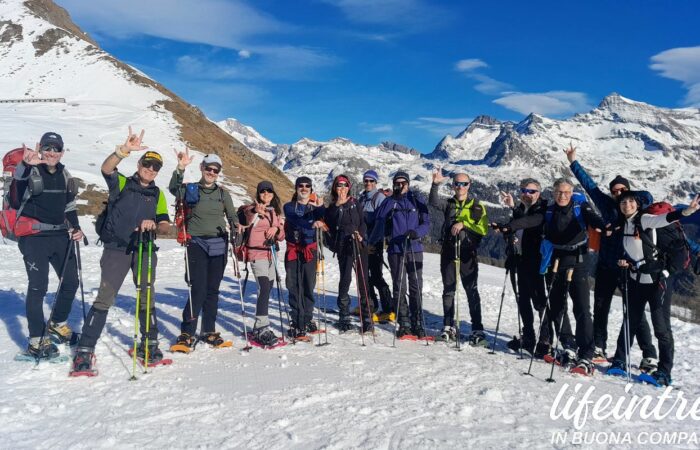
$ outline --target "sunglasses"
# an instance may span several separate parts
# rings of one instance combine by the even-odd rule
[[[296,185],[296,188],[311,188],[312,186],[311,184],[307,183],[301,183]]]
[[[217,167],[213,167],[214,166],[210,167],[206,167],[205,166],[204,171],[215,174],[219,174],[221,171],[221,169]]]
[[[335,186],[338,188],[345,188],[349,187],[347,183],[345,182],[340,182]]]
[[[520,191],[523,194],[528,194],[532,195],[537,193],[540,192],[536,189],[533,189],[521,188]]]
[[[269,189],[263,189],[258,192],[262,194],[266,193],[271,194],[275,193],[272,191],[274,190]]]
[[[150,169],[156,172],[160,171],[162,167],[162,163],[155,161],[147,160],[141,162],[141,166],[147,169]]]
[[[62,149],[59,148],[54,146],[46,146],[41,148],[41,151],[44,152],[62,153]]]
[[[404,181],[403,182],[399,181],[400,182],[394,182],[393,185],[395,187],[402,187],[408,185],[408,182]]]
[[[454,182],[453,183],[453,187],[467,187],[469,186],[471,182],[469,181],[464,181],[456,182],[458,181]]]
[[[372,183],[376,183],[376,180],[370,179],[365,179],[364,178],[363,183],[367,184]]]
[[[612,189],[611,192],[614,195],[620,194],[627,191],[629,189],[625,188],[620,188],[616,189]]]

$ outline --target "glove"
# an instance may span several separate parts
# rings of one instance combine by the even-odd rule
[[[416,231],[414,230],[410,230],[407,232],[407,236],[408,238],[413,240],[418,239],[418,235]]]

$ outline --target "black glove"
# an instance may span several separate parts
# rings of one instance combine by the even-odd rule
[[[418,239],[418,235],[416,231],[414,230],[410,230],[407,232],[407,236],[408,238],[413,240]]]

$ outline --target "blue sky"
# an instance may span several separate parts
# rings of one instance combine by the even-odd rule
[[[633,99],[667,107],[700,106],[700,8],[695,1],[486,2],[407,0],[295,0],[291,1],[177,0],[91,0],[59,0],[76,22],[114,56],[137,67],[201,109],[214,121],[234,116],[277,143],[292,143],[303,137],[325,140],[340,136],[369,145],[388,139],[428,153],[446,133],[457,134],[477,115],[487,114],[503,120],[520,120],[531,111],[560,119],[591,109],[613,90]]]

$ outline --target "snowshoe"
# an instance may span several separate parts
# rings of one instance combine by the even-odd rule
[[[627,377],[627,373],[626,369],[625,362],[620,360],[613,360],[611,364],[607,369],[605,373],[610,376],[623,377]]]
[[[53,360],[59,357],[60,353],[58,347],[52,342],[50,338],[46,337],[40,342],[38,338],[33,338],[36,342],[30,342],[25,352],[19,354],[18,357],[21,355],[27,355],[30,359],[36,361],[47,360]]]
[[[325,329],[319,328],[316,322],[312,321],[310,321],[306,326],[306,333],[309,335],[315,335],[321,333],[326,333]]]
[[[278,347],[282,345],[286,345],[286,342],[281,337],[277,337],[270,327],[266,326],[258,329],[254,329],[252,333],[248,333],[248,336],[250,344],[262,348],[269,348],[269,349]]]
[[[396,333],[396,337],[399,339],[403,339],[405,338],[410,340],[412,336],[413,340],[415,340],[415,336],[411,334],[411,330],[409,326],[400,325]]]
[[[570,369],[570,373],[582,375],[587,376],[592,376],[595,370],[593,363],[589,360],[581,358],[581,359],[577,360],[574,366]]]
[[[640,382],[653,385],[657,387],[666,387],[672,385],[672,381],[671,377],[664,372],[665,371],[657,370],[652,373],[643,373],[639,375],[639,380]]]
[[[483,331],[473,331],[469,337],[469,345],[473,347],[488,347],[488,342],[485,335]]]
[[[593,363],[598,364],[608,363],[609,362],[605,350],[599,347],[595,347],[594,354],[592,360]]]
[[[544,356],[544,361],[551,364],[553,362],[557,365],[563,367],[568,367],[573,365],[576,361],[576,352],[572,349],[564,349],[563,351],[559,351],[556,355],[551,354],[551,353]]]
[[[47,322],[47,330],[51,338],[58,344],[63,344],[71,342],[73,333],[72,329],[68,326],[66,322],[58,323],[51,321]]]
[[[535,349],[535,344],[531,341],[522,340],[516,336],[513,337],[506,345],[509,349],[515,352],[519,353],[521,349],[526,352],[532,354]]]
[[[219,332],[209,332],[205,333],[199,337],[199,340],[205,343],[214,348],[225,348],[234,346],[232,341],[224,340],[221,336]]]
[[[149,342],[148,349],[148,367],[155,367],[161,365],[170,365],[174,361],[171,359],[164,359],[162,351],[159,348],[157,342]],[[139,362],[142,366],[145,366],[145,360],[146,352],[145,343],[143,340],[139,346],[138,346],[136,355]],[[133,348],[129,348],[128,354],[133,357]]]
[[[175,344],[171,345],[170,350],[172,352],[185,353],[189,353],[194,350],[196,343],[196,339],[192,336],[186,333],[182,333],[177,339]]]
[[[382,313],[378,315],[378,319],[379,323],[385,324],[386,323],[391,323],[395,322],[396,318],[396,317],[395,313],[391,312],[387,313]]]
[[[93,377],[98,375],[98,371],[95,367],[96,360],[93,348],[83,347],[78,347],[73,360],[73,365],[69,375],[71,377],[78,377],[82,376]]]
[[[447,326],[446,325],[440,335],[435,338],[436,341],[445,342],[447,343],[456,341],[456,331],[454,327]]]
[[[654,358],[643,358],[639,365],[639,369],[641,373],[647,373],[652,376],[657,371],[658,367],[658,360]]]
[[[355,325],[349,320],[347,319],[342,319],[337,322],[333,325],[339,330],[339,332],[343,333],[351,331],[355,329]]]
[[[305,331],[304,330],[292,327],[287,332],[288,336],[292,339],[293,342],[300,341],[305,342],[309,342],[311,339],[307,336]]]

